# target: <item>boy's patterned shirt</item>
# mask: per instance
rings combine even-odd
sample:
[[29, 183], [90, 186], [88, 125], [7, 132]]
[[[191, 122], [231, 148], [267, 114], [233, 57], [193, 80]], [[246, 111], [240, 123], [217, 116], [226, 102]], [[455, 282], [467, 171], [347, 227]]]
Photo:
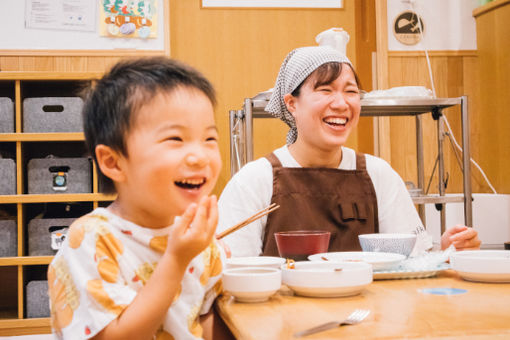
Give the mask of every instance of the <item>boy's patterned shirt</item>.
[[[52, 328], [58, 338], [73, 339], [85, 339], [93, 337], [103, 329], [123, 311], [133, 300], [138, 292], [149, 279], [166, 247], [169, 228], [157, 229], [144, 228], [122, 219], [104, 208], [98, 208], [74, 222], [70, 228], [63, 247], [57, 254], [48, 268], [48, 278]], [[221, 274], [225, 258], [223, 249], [214, 241], [200, 254], [191, 261], [186, 271], [178, 291], [167, 313], [163, 324], [156, 335], [156, 339], [201, 339], [202, 331], [199, 321], [199, 315], [206, 313], [217, 295], [221, 292]]]

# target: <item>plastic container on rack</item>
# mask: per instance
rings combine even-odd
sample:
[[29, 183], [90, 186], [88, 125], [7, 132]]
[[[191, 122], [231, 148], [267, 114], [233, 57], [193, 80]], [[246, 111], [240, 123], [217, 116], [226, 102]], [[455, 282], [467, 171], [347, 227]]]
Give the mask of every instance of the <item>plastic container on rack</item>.
[[69, 227], [76, 218], [59, 218], [51, 219], [35, 218], [30, 221], [28, 225], [28, 256], [50, 256], [55, 255], [58, 250], [60, 249], [65, 238]]
[[13, 102], [10, 98], [6, 97], [0, 97], [0, 133], [12, 133], [15, 131], [14, 126], [14, 107]]
[[13, 257], [17, 256], [17, 226], [15, 220], [0, 220], [0, 257]]
[[89, 158], [59, 158], [50, 156], [46, 158], [37, 158], [31, 159], [28, 163], [28, 193], [33, 194], [77, 193], [90, 193], [92, 185], [91, 166], [91, 162]]
[[79, 132], [83, 131], [81, 112], [83, 105], [83, 100], [78, 97], [43, 97], [39, 98], [26, 98], [23, 102], [23, 132]]
[[48, 280], [35, 280], [29, 282], [26, 286], [26, 313], [28, 318], [41, 318], [50, 316], [49, 300], [48, 291]]
[[16, 165], [14, 159], [4, 158], [0, 157], [0, 195], [12, 195], [16, 194]]

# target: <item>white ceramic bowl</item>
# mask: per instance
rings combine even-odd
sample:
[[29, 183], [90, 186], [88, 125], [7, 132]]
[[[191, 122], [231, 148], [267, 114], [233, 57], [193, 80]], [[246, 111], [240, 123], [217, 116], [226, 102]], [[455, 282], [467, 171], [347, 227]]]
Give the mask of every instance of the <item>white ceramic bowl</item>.
[[[287, 264], [282, 265], [282, 283], [286, 285], [298, 295], [313, 297], [334, 297], [349, 296], [359, 294], [366, 286], [372, 282], [372, 265], [362, 262], [329, 262], [307, 261], [295, 262], [295, 269], [287, 268]], [[341, 272], [337, 270], [341, 268]]]
[[392, 253], [374, 252], [358, 251], [356, 252], [331, 252], [311, 255], [307, 258], [311, 261], [323, 261], [346, 262], [365, 262], [371, 264], [374, 271], [388, 270], [397, 267], [407, 257], [401, 254]]
[[452, 269], [456, 270], [461, 277], [469, 281], [488, 282], [510, 282], [510, 250], [475, 250], [471, 251], [464, 251], [456, 252], [450, 256], [450, 262]]
[[262, 302], [268, 300], [268, 298], [281, 288], [281, 277], [282, 277], [280, 269], [274, 268], [252, 267], [242, 267], [240, 268], [235, 268], [225, 269], [223, 273], [223, 286], [224, 290], [234, 296], [237, 301], [242, 302]]
[[392, 233], [378, 233], [374, 234], [363, 234], [358, 236], [362, 250], [372, 252], [381, 252], [396, 253], [408, 256], [412, 251], [416, 242], [416, 234]]
[[279, 268], [284, 262], [285, 264], [285, 259], [280, 257], [264, 256], [255, 256], [253, 257], [234, 257], [226, 259], [227, 268], [253, 267]]

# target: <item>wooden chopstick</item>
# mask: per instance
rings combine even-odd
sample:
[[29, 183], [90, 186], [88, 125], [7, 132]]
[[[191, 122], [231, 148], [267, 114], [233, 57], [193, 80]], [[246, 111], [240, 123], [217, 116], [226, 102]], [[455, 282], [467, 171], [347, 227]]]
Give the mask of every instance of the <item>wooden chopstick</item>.
[[222, 232], [215, 237], [218, 239], [220, 239], [234, 232], [243, 227], [264, 216], [274, 211], [280, 207], [280, 205], [276, 205], [276, 203], [272, 203], [271, 205], [259, 211], [250, 217], [245, 220], [226, 230]]

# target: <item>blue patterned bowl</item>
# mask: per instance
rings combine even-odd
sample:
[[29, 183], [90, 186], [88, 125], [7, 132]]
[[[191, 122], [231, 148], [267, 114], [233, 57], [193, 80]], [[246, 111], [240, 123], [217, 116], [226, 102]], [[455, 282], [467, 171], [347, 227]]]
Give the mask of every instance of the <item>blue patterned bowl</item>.
[[390, 233], [387, 234], [363, 234], [358, 236], [359, 238], [360, 244], [363, 251], [396, 253], [408, 256], [412, 251], [416, 242], [416, 234]]

